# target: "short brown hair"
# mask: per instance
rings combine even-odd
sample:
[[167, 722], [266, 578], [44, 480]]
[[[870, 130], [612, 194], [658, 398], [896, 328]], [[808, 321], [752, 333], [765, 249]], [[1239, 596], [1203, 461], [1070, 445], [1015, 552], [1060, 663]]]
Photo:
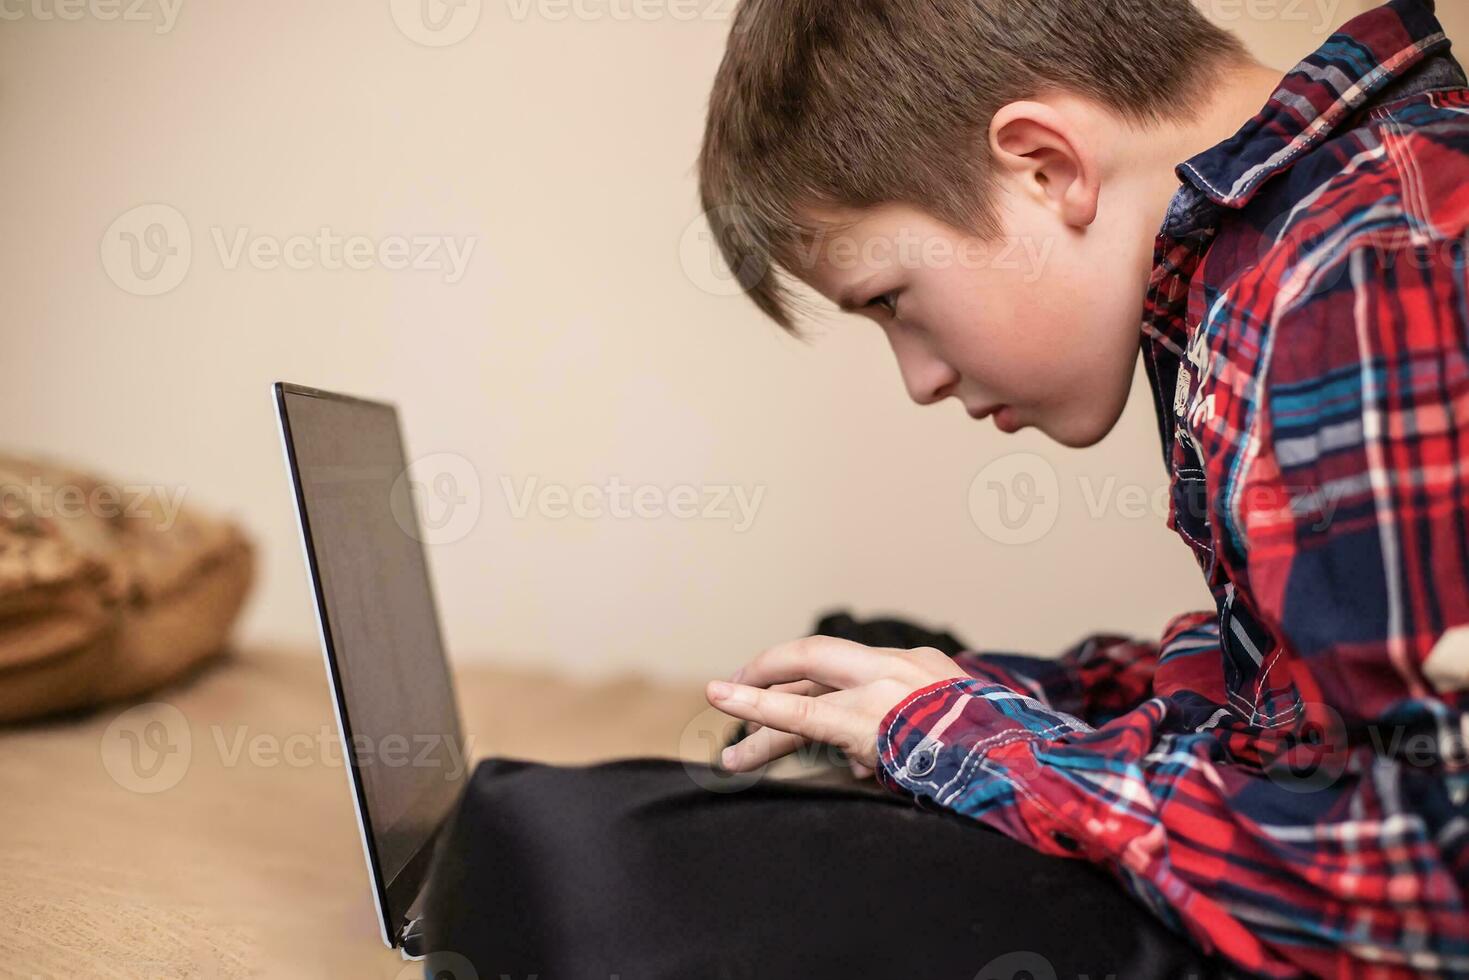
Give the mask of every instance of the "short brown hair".
[[1002, 106], [1058, 87], [1090, 97], [1143, 124], [1181, 117], [1196, 107], [1214, 80], [1211, 71], [1248, 57], [1237, 37], [1211, 24], [1188, 0], [741, 0], [713, 89], [698, 167], [702, 205], [721, 253], [750, 299], [781, 326], [794, 334], [790, 289], [773, 273], [793, 270], [798, 246], [820, 232], [806, 216], [813, 209], [858, 209], [901, 201], [984, 238], [1000, 234], [993, 206], [987, 133], [990, 120]]

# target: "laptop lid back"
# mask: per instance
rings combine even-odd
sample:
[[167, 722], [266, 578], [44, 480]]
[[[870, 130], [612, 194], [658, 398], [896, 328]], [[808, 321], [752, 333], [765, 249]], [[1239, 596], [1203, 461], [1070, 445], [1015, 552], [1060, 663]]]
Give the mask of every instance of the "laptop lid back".
[[275, 385], [277, 406], [345, 759], [385, 942], [398, 947], [411, 907], [421, 890], [436, 834], [465, 784], [467, 766], [452, 681], [445, 655], [397, 413], [393, 406], [284, 383]]

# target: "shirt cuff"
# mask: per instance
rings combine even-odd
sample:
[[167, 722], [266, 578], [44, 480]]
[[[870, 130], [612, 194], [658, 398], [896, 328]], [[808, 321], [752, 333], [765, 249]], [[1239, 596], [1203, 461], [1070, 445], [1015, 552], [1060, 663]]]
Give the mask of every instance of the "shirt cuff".
[[[897, 793], [914, 796], [919, 802], [935, 799], [966, 766], [971, 747], [959, 743], [949, 735], [971, 695], [986, 687], [995, 686], [993, 681], [972, 676], [968, 678], [948, 678], [918, 689], [894, 706], [883, 718], [878, 730], [876, 775], [880, 784]], [[982, 738], [989, 733], [965, 725], [965, 735]]]
[[[896, 794], [911, 797], [921, 809], [956, 809], [1042, 852], [1080, 858], [1089, 850], [1077, 821], [1065, 818], [1070, 790], [1036, 759], [1032, 744], [1069, 732], [1090, 730], [1080, 719], [1046, 709], [1040, 703], [1009, 688], [976, 678], [950, 678], [922, 687], [892, 707], [878, 729], [876, 778], [880, 784]], [[1013, 705], [1008, 711], [1000, 709], [1003, 702]]]

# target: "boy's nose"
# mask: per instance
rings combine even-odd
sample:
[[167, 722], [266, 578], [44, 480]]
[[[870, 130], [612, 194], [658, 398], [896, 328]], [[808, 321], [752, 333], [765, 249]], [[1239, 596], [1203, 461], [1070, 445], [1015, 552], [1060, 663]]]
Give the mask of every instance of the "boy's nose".
[[887, 330], [886, 335], [898, 365], [902, 379], [911, 399], [919, 405], [930, 405], [943, 400], [953, 394], [961, 380], [960, 374], [934, 354], [917, 337], [900, 335], [899, 331]]
[[957, 378], [945, 384], [922, 391], [918, 394], [910, 393], [914, 401], [921, 405], [929, 405], [943, 401], [952, 395], [958, 383]]
[[912, 400], [919, 405], [930, 405], [941, 401], [953, 395], [960, 382], [959, 374], [938, 358], [910, 356], [906, 358], [899, 356], [899, 366], [904, 384]]

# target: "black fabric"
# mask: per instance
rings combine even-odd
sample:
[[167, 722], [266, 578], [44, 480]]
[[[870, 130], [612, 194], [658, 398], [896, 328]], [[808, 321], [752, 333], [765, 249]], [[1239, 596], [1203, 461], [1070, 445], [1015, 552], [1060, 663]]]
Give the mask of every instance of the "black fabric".
[[665, 759], [634, 759], [583, 767], [563, 767], [510, 759], [481, 762], [435, 853], [425, 908], [426, 975], [441, 980], [706, 980], [820, 980], [826, 978], [933, 980], [1204, 977], [1227, 975], [1168, 931], [1100, 871], [1082, 862], [1046, 857], [951, 812], [917, 807], [904, 798], [839, 787], [763, 779], [744, 786], [716, 769]]
[[949, 632], [932, 630], [907, 620], [892, 618], [856, 619], [846, 610], [836, 610], [819, 617], [812, 634], [846, 639], [869, 646], [908, 649], [927, 646], [936, 648], [952, 656], [968, 648], [964, 642]]

